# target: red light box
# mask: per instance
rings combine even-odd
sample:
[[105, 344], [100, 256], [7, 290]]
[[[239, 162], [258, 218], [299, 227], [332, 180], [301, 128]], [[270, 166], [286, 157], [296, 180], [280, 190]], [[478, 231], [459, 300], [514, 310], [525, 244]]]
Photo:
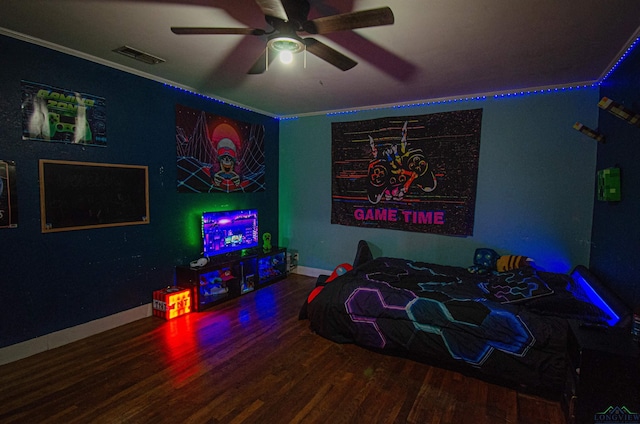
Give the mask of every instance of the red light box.
[[158, 290], [153, 292], [153, 315], [161, 317], [169, 320], [174, 318], [191, 312], [191, 289], [174, 286]]

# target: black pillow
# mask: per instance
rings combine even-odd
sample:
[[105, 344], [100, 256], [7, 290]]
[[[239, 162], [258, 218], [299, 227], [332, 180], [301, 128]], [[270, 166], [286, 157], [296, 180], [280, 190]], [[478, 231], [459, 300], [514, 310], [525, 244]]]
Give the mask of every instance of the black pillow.
[[367, 242], [361, 239], [358, 244], [357, 252], [352, 265], [355, 268], [374, 259], [371, 251]]
[[500, 303], [508, 303], [519, 302], [553, 294], [554, 292], [543, 280], [538, 277], [534, 269], [530, 267], [523, 267], [506, 272], [498, 273], [488, 276], [486, 280], [477, 285], [486, 295], [487, 299]]
[[571, 319], [577, 319], [588, 322], [599, 323], [606, 323], [611, 317], [602, 310], [593, 304], [576, 298], [568, 291], [558, 291], [552, 296], [541, 298], [533, 299], [526, 303], [526, 309], [539, 314]]

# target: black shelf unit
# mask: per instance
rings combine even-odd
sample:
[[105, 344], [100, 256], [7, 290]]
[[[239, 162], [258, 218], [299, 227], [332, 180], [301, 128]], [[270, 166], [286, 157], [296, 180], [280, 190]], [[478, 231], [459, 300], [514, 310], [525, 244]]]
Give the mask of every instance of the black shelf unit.
[[570, 328], [568, 342], [567, 379], [562, 400], [562, 404], [568, 424], [578, 424], [599, 422], [608, 419], [609, 415], [622, 414], [626, 411], [640, 413], [640, 349], [632, 340], [630, 332], [615, 328], [604, 328], [588, 326], [572, 320], [569, 324]]
[[286, 249], [282, 248], [272, 249], [271, 252], [262, 254], [257, 257], [258, 269], [258, 281], [260, 286], [263, 286], [279, 280], [286, 276], [287, 270], [286, 253]]
[[261, 248], [251, 249], [232, 254], [211, 257], [208, 263], [204, 267], [176, 266], [176, 285], [191, 289], [192, 305], [192, 311], [200, 311], [250, 292], [285, 278], [287, 274], [286, 263], [286, 247], [274, 247], [268, 252], [263, 252]]

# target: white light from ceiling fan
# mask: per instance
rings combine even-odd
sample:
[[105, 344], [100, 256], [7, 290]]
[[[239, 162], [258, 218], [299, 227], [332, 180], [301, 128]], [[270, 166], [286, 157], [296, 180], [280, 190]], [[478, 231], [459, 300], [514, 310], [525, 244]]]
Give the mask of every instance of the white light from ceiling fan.
[[279, 54], [280, 61], [284, 64], [290, 64], [293, 60], [293, 55], [291, 51], [285, 50], [286, 51], [281, 51]]
[[[269, 49], [275, 50], [280, 58], [280, 61], [285, 64], [290, 64], [293, 60], [293, 55], [306, 49], [301, 39], [294, 38], [286, 36], [271, 38], [267, 44], [267, 56]], [[268, 57], [267, 59], [267, 70], [268, 68]]]

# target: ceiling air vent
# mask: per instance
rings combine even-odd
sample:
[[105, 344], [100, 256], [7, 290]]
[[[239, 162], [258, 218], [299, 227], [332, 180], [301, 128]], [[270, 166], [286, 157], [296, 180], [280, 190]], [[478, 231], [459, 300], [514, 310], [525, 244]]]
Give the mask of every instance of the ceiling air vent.
[[113, 50], [113, 51], [132, 58], [145, 63], [154, 65], [165, 62], [165, 60], [161, 58], [157, 57], [141, 51], [128, 46], [123, 46], [118, 48]]

